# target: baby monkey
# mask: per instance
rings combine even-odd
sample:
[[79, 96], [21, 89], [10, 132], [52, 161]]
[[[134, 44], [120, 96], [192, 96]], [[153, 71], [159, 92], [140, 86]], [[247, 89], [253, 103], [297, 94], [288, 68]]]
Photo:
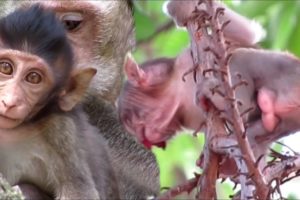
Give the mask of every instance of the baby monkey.
[[[200, 125], [205, 121], [205, 114], [201, 105], [197, 104], [200, 98], [204, 97], [208, 99], [221, 110], [225, 110], [226, 102], [216, 94], [214, 96], [209, 90], [218, 84], [217, 80], [211, 79], [201, 78], [195, 82], [191, 73], [186, 76], [184, 81], [182, 80], [183, 74], [193, 66], [193, 62], [190, 49], [188, 49], [174, 59], [163, 58], [144, 63], [139, 67], [133, 60], [128, 59], [125, 66], [125, 71], [128, 77], [128, 81], [126, 82], [118, 101], [119, 116], [127, 129], [146, 145], [151, 146], [152, 144], [156, 145], [167, 140], [183, 127], [195, 130], [198, 130]], [[265, 153], [269, 144], [279, 138], [300, 129], [300, 123], [299, 119], [300, 113], [300, 95], [299, 91], [300, 79], [300, 61], [296, 58], [289, 54], [262, 50], [240, 48], [233, 51], [233, 55], [229, 63], [230, 70], [233, 80], [233, 84], [240, 82], [240, 76], [247, 81], [247, 85], [243, 85], [237, 88], [236, 92], [237, 96], [243, 103], [238, 109], [242, 112], [253, 106], [254, 109], [244, 119], [251, 124], [247, 130], [247, 135], [252, 146], [255, 147], [254, 152], [257, 157]], [[195, 102], [195, 95], [198, 99]]]
[[[87, 118], [78, 104], [83, 96], [96, 72], [94, 68], [73, 69], [73, 54], [63, 27], [52, 12], [43, 9], [38, 5], [17, 10], [6, 17], [0, 20], [0, 149], [0, 171], [12, 186], [19, 183], [31, 183], [37, 186], [42, 190], [58, 199], [118, 199], [118, 189], [109, 159], [104, 141], [95, 128], [88, 124]], [[92, 152], [93, 147], [98, 147], [98, 151]]]

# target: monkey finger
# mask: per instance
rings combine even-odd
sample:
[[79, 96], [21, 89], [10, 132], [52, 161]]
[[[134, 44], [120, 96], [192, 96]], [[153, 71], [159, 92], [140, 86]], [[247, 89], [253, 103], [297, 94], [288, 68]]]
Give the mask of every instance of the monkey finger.
[[279, 118], [277, 117], [273, 114], [267, 114], [263, 113], [262, 116], [262, 120], [264, 128], [269, 132], [272, 132], [276, 127], [279, 122]]
[[267, 89], [260, 89], [258, 93], [257, 102], [262, 112], [268, 114], [274, 114], [275, 95], [275, 93]]

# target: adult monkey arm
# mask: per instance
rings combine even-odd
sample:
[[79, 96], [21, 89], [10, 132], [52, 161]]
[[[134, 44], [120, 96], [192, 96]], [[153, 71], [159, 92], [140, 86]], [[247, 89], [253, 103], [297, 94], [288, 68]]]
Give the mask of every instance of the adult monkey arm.
[[[128, 199], [140, 199], [146, 196], [156, 194], [159, 190], [159, 173], [156, 162], [154, 162], [154, 155], [149, 151], [145, 151], [141, 144], [134, 141], [133, 143], [133, 137], [126, 134], [123, 126], [119, 122], [117, 118], [117, 114], [114, 108], [108, 105], [109, 103], [102, 101], [102, 103], [94, 104], [90, 103], [86, 104], [85, 109], [90, 116], [92, 124], [97, 126], [107, 141], [109, 146], [114, 148], [110, 148], [111, 152], [110, 152], [113, 157], [112, 161], [112, 165], [116, 167], [117, 177], [121, 178], [122, 184], [119, 185], [121, 196], [125, 196]], [[87, 102], [94, 102], [97, 97], [89, 96]], [[109, 133], [109, 129], [113, 134]], [[136, 152], [130, 152], [130, 150], [134, 151]]]
[[[130, 49], [134, 46], [134, 37], [132, 13], [129, 7], [129, 1], [52, 1], [39, 1], [42, 5], [56, 12], [68, 31], [68, 36], [75, 54], [75, 63], [77, 68], [88, 67], [94, 67], [98, 69], [98, 74], [94, 77], [89, 90], [89, 94], [84, 106], [90, 117], [91, 123], [97, 126], [109, 143], [113, 162], [116, 168], [116, 173], [120, 180], [120, 192], [126, 194], [123, 198], [140, 199], [140, 195], [157, 193], [159, 189], [158, 169], [156, 163], [154, 155], [149, 151], [147, 151], [125, 132], [114, 114], [115, 108], [112, 106], [119, 92], [123, 77], [122, 71], [122, 67], [125, 56]], [[8, 0], [3, 3], [1, 15], [5, 15], [20, 6], [29, 6], [33, 1], [20, 1]], [[135, 188], [137, 192], [132, 189], [132, 192], [126, 188]], [[143, 162], [145, 158], [149, 162]]]
[[[243, 46], [247, 45], [251, 46], [258, 42], [265, 37], [266, 34], [264, 29], [258, 23], [243, 16], [227, 7], [226, 5], [221, 2], [217, 1], [213, 1], [215, 9], [220, 8], [224, 8], [224, 15], [221, 16], [221, 21], [224, 22], [231, 21], [228, 25], [224, 27], [224, 34], [227, 40], [231, 42], [236, 43]], [[195, 13], [193, 12], [196, 8], [205, 10], [205, 4], [199, 4], [199, 1], [195, 0], [186, 1], [186, 2], [174, 0], [168, 0], [164, 5], [164, 9], [167, 14], [171, 17], [178, 26], [185, 27], [187, 26], [188, 21], [195, 17]]]

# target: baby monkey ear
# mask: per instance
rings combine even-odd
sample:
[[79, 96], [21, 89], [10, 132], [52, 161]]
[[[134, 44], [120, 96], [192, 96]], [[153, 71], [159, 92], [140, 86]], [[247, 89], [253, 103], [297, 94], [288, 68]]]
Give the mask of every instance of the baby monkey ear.
[[135, 86], [137, 87], [141, 87], [146, 86], [147, 82], [147, 75], [143, 69], [141, 69], [135, 61], [133, 57], [129, 54], [127, 54], [126, 60], [124, 66], [125, 73], [127, 77], [129, 82]]
[[95, 74], [96, 74], [97, 70], [93, 68], [85, 68], [81, 69], [75, 69], [71, 76], [71, 78], [65, 90], [60, 94], [59, 101], [59, 107], [64, 111], [69, 111], [73, 109], [76, 104], [78, 104], [83, 97], [88, 88], [91, 81]]

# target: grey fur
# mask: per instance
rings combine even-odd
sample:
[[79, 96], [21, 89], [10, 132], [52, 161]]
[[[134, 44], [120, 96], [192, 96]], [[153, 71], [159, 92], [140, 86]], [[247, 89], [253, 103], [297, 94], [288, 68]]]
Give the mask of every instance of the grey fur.
[[[118, 190], [116, 182], [109, 158], [107, 148], [103, 138], [97, 134], [98, 130], [89, 124], [84, 113], [75, 111], [67, 114], [59, 114], [55, 113], [43, 118], [35, 123], [25, 124], [12, 130], [7, 130], [15, 133], [20, 132], [25, 135], [28, 131], [33, 136], [23, 141], [8, 145], [1, 145], [0, 161], [1, 160], [0, 170], [3, 174], [10, 184], [14, 185], [20, 182], [32, 183], [38, 186], [44, 191], [49, 194], [54, 194], [55, 198], [60, 199], [100, 199], [118, 199]], [[93, 147], [101, 148], [95, 152]]]
[[[159, 192], [159, 170], [154, 155], [137, 143], [135, 139], [124, 130], [115, 114], [115, 108], [112, 106], [118, 95], [123, 81], [123, 71], [122, 66], [127, 53], [134, 47], [135, 43], [132, 13], [128, 6], [127, 1], [107, 1], [110, 5], [108, 11], [104, 14], [98, 11], [97, 19], [99, 23], [94, 26], [100, 26], [97, 40], [94, 41], [93, 46], [89, 50], [94, 55], [93, 59], [81, 59], [76, 62], [78, 68], [96, 66], [98, 70], [98, 74], [94, 77], [89, 90], [89, 94], [84, 104], [85, 109], [89, 116], [91, 123], [96, 125], [101, 133], [108, 142], [109, 150], [112, 156], [112, 162], [118, 178], [121, 197], [125, 199], [137, 199], [146, 198], [145, 195], [157, 195]], [[11, 12], [21, 4], [24, 5], [31, 1], [6, 0], [1, 2], [1, 15], [4, 16]], [[96, 147], [92, 150], [98, 152], [100, 147]]]

